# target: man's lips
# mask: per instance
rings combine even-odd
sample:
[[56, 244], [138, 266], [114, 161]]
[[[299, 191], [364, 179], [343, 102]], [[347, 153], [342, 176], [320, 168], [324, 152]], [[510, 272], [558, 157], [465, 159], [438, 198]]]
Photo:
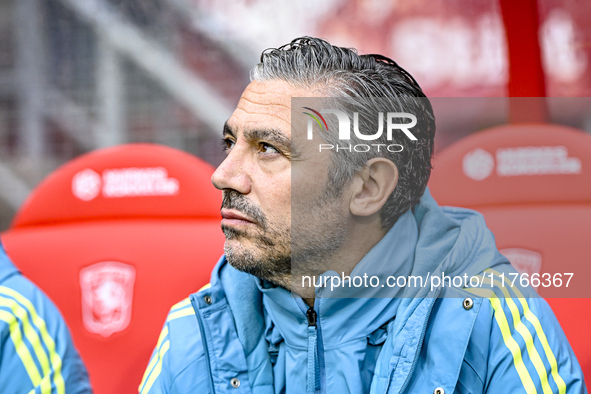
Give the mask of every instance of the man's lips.
[[222, 219], [221, 224], [224, 225], [241, 225], [256, 224], [253, 220], [249, 218], [245, 215], [237, 211], [225, 209], [222, 209], [221, 212]]

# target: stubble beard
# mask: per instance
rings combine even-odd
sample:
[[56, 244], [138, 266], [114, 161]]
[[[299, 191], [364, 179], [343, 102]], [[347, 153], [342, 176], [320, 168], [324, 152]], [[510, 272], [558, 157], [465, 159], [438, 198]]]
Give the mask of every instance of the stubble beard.
[[[283, 227], [271, 224], [259, 208], [248, 201], [246, 197], [234, 191], [225, 191], [221, 208], [234, 209], [257, 221], [255, 231], [244, 231], [225, 226], [221, 226], [226, 238], [224, 249], [228, 262], [237, 269], [289, 290], [301, 289], [302, 276], [316, 276], [325, 272], [333, 254], [341, 247], [346, 237], [346, 219], [339, 215], [337, 205], [332, 195], [322, 195], [314, 201], [303, 204], [292, 204], [292, 221]], [[245, 246], [245, 240], [250, 240], [251, 246]], [[231, 240], [238, 241], [236, 245]]]
[[302, 276], [317, 277], [330, 269], [334, 262], [334, 255], [342, 246], [346, 238], [347, 219], [339, 212], [339, 198], [335, 198], [329, 192], [325, 192], [311, 202], [310, 201], [300, 204], [296, 202], [292, 203], [292, 261], [291, 265], [292, 273], [292, 287], [308, 297], [313, 297], [312, 289], [303, 289]]
[[[252, 231], [244, 231], [222, 225], [222, 230], [226, 238], [224, 249], [228, 262], [235, 268], [281, 287], [289, 288], [291, 269], [290, 230], [289, 226], [281, 229], [271, 225], [261, 209], [253, 204], [243, 195], [235, 191], [231, 190], [223, 192], [222, 208], [234, 209], [245, 214], [250, 218], [256, 221], [256, 229]], [[245, 247], [245, 240], [250, 240], [253, 246]], [[238, 241], [239, 246], [233, 246], [232, 240]]]

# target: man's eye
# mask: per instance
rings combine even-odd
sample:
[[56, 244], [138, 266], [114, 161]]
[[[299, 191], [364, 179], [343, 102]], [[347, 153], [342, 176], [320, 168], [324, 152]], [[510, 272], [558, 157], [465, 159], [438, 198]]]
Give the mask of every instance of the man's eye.
[[222, 144], [223, 150], [227, 152], [231, 150], [234, 146], [235, 145], [235, 141], [229, 138], [226, 138], [222, 140]]
[[260, 145], [259, 152], [268, 154], [272, 154], [279, 153], [279, 151], [271, 145], [270, 145], [266, 143], [260, 143]]

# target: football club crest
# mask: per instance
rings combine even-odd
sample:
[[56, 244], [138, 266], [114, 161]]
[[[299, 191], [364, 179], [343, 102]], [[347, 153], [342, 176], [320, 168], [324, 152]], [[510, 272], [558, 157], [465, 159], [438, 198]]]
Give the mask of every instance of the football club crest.
[[84, 327], [89, 331], [107, 337], [126, 328], [129, 324], [131, 317], [133, 290], [135, 278], [135, 268], [129, 265], [118, 262], [109, 261], [97, 263], [82, 269], [80, 273], [80, 282], [82, 293], [82, 315]]
[[[531, 277], [534, 274], [540, 274], [542, 265], [542, 255], [537, 252], [520, 248], [508, 248], [500, 250], [500, 251], [510, 262], [513, 267], [521, 274], [526, 274]], [[533, 288], [537, 289], [538, 286], [532, 286]]]

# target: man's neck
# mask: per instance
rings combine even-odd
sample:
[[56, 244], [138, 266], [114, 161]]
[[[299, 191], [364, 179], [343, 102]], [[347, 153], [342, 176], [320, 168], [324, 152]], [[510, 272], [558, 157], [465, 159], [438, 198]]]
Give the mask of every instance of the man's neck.
[[303, 300], [306, 304], [307, 305], [310, 307], [314, 307], [315, 299], [316, 298], [303, 298]]
[[[323, 265], [313, 264], [313, 262], [301, 263], [294, 265], [292, 260], [292, 267], [297, 267], [297, 272], [292, 271], [290, 278], [286, 278], [289, 282], [290, 286], [285, 288], [300, 296], [308, 306], [313, 307], [315, 299], [315, 285], [312, 281], [320, 281], [319, 277], [324, 273], [330, 270], [334, 271], [340, 276], [349, 276], [356, 266], [363, 258], [385, 235], [388, 231], [381, 227], [381, 220], [377, 223], [373, 221], [358, 220], [351, 223], [346, 239], [342, 246], [329, 257], [322, 259]], [[307, 267], [316, 267], [313, 271]]]

